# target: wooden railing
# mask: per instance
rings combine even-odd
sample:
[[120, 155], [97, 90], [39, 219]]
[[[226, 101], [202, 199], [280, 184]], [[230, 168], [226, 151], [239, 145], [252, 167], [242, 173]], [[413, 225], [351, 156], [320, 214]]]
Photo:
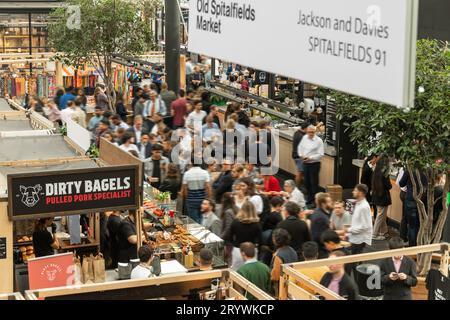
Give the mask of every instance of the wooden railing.
[[391, 250], [381, 251], [341, 257], [301, 262], [283, 265], [282, 269], [283, 273], [280, 282], [279, 299], [284, 300], [291, 298], [302, 300], [314, 300], [310, 293], [296, 284], [301, 284], [302, 287], [309, 288], [326, 299], [333, 300], [343, 300], [345, 299], [301, 273], [302, 269], [320, 267], [335, 264], [342, 264], [376, 260], [386, 258], [397, 256], [413, 256], [418, 254], [435, 252], [439, 251], [442, 252], [440, 270], [444, 275], [448, 276], [449, 256], [449, 243], [441, 243]]

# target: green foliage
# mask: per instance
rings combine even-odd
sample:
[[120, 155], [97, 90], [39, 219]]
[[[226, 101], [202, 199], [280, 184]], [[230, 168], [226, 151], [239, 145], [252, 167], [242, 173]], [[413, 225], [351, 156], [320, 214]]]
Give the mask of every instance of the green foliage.
[[[414, 105], [409, 111], [403, 111], [396, 107], [333, 91], [332, 96], [336, 101], [339, 117], [357, 119], [349, 124], [351, 140], [357, 142], [360, 153], [368, 155], [369, 153], [386, 154], [400, 161], [404, 164], [408, 163], [418, 169], [428, 168], [443, 172], [449, 169], [450, 145], [450, 52], [447, 43], [436, 40], [420, 40], [417, 44], [416, 87], [416, 95]], [[439, 164], [435, 161], [439, 159], [443, 159]]]
[[59, 127], [59, 133], [64, 136], [68, 135], [67, 134], [67, 126], [65, 123], [63, 126]]
[[86, 62], [98, 68], [108, 89], [112, 93], [112, 79], [111, 58], [114, 53], [131, 56], [141, 54], [154, 48], [154, 39], [148, 22], [142, 19], [143, 0], [134, 1], [124, 0], [66, 0], [67, 5], [79, 6], [81, 12], [80, 21], [81, 19], [80, 29], [68, 28], [67, 23], [71, 21], [69, 13], [64, 7], [52, 11], [49, 27], [49, 43], [58, 52], [56, 59], [60, 60], [67, 65], [80, 66]]
[[86, 155], [93, 159], [95, 159], [99, 157], [99, 150], [95, 143], [93, 143], [86, 152]]
[[[387, 155], [399, 161], [407, 170], [412, 178], [413, 190], [413, 195], [418, 207], [420, 227], [417, 239], [418, 245], [422, 245], [440, 242], [441, 237], [447, 213], [447, 207], [445, 203], [445, 197], [435, 199], [433, 190], [435, 178], [438, 174], [447, 173], [447, 179], [442, 191], [445, 196], [450, 188], [450, 166], [449, 162], [450, 154], [450, 52], [447, 43], [436, 40], [419, 40], [417, 44], [415, 95], [414, 105], [408, 110], [401, 110], [396, 107], [337, 92], [330, 93], [336, 101], [338, 112], [338, 117], [352, 120], [347, 125], [350, 132], [351, 141], [357, 143], [360, 153], [367, 155], [371, 153]], [[431, 254], [421, 254], [418, 259], [418, 268], [421, 275], [425, 275], [431, 267]], [[436, 201], [442, 201], [443, 209], [439, 216], [437, 223], [433, 225], [434, 207]], [[419, 172], [423, 173], [427, 179], [427, 184], [422, 185]]]
[[148, 23], [142, 21], [139, 15], [139, 1], [132, 2], [124, 0], [67, 0], [67, 5], [80, 5], [81, 13], [81, 29], [70, 29], [66, 26], [69, 17], [65, 8], [56, 9], [51, 15], [52, 22], [49, 26], [49, 39], [50, 43], [55, 50], [61, 53], [60, 57], [69, 64], [77, 65], [81, 62], [85, 62], [91, 55], [100, 56], [104, 55], [109, 56], [114, 53], [128, 55], [141, 54], [150, 49], [154, 46], [152, 34]]

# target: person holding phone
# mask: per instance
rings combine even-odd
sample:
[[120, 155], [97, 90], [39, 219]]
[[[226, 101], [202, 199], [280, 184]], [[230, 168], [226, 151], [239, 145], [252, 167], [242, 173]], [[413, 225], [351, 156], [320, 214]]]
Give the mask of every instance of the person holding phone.
[[[411, 287], [417, 286], [416, 263], [411, 258], [402, 255], [398, 255], [391, 258], [387, 258], [382, 261], [380, 265], [381, 281], [384, 288], [384, 300], [412, 300]], [[391, 250], [404, 248], [404, 241], [399, 237], [394, 237], [389, 240], [389, 249]]]

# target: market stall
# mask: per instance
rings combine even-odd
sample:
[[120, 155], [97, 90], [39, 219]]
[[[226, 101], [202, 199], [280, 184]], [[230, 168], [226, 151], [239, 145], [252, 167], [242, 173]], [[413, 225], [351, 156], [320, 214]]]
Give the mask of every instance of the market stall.
[[[58, 224], [58, 235], [61, 245], [60, 252], [71, 252], [75, 251], [79, 254], [94, 252], [98, 252], [100, 239], [99, 212], [110, 210], [120, 210], [137, 209], [139, 189], [137, 182], [139, 169], [135, 166], [110, 166], [107, 162], [95, 161], [84, 155], [84, 151], [79, 149], [76, 144], [68, 138], [58, 135], [30, 136], [0, 138], [0, 232], [4, 250], [0, 260], [0, 268], [5, 271], [5, 281], [0, 284], [0, 292], [13, 292], [13, 278], [17, 287], [26, 285], [27, 281], [25, 278], [28, 260], [35, 258], [32, 243], [33, 221], [43, 217], [55, 217]], [[122, 179], [129, 177], [128, 191], [120, 190], [120, 199], [92, 198], [99, 194], [112, 194], [115, 198], [117, 184], [103, 185], [98, 192], [86, 190], [84, 195], [82, 190], [72, 190], [73, 194], [68, 194], [68, 190], [57, 190], [47, 186], [73, 183], [73, 181], [98, 181], [106, 179]], [[88, 231], [84, 236], [78, 234], [79, 241], [72, 241], [72, 234], [68, 233], [60, 217], [87, 214], [89, 223], [85, 226]], [[20, 150], [13, 147], [20, 144]]]
[[[298, 300], [317, 300], [319, 296], [329, 300], [345, 300], [344, 298], [306, 276], [302, 273], [302, 269], [307, 269], [318, 267], [327, 266], [331, 264], [339, 264], [367, 262], [375, 265], [377, 260], [402, 255], [416, 257], [417, 254], [424, 253], [441, 252], [441, 258], [439, 271], [444, 277], [448, 277], [449, 271], [449, 257], [448, 253], [450, 248], [448, 243], [435, 244], [399, 249], [373, 252], [336, 258], [324, 259], [283, 265], [283, 274], [280, 280], [279, 300], [293, 299]], [[413, 288], [413, 298], [419, 300], [426, 299], [425, 278], [418, 276], [418, 285]], [[362, 295], [370, 290], [366, 288], [360, 288], [360, 294]], [[311, 294], [312, 291], [317, 294]]]
[[222, 270], [204, 271], [179, 275], [170, 275], [155, 277], [144, 279], [116, 281], [99, 284], [90, 284], [82, 286], [72, 286], [37, 290], [24, 292], [28, 300], [46, 299], [51, 300], [66, 300], [70, 299], [83, 300], [122, 300], [166, 298], [216, 300], [246, 300], [249, 293], [258, 300], [273, 300], [272, 297], [249, 282], [231, 269]]
[[[12, 108], [8, 111], [0, 111], [0, 137], [10, 137], [27, 136], [50, 135], [54, 133], [54, 124], [50, 121], [49, 121], [41, 115], [35, 112], [29, 112], [23, 111], [19, 109], [21, 111], [14, 111]], [[0, 99], [1, 104], [2, 99]]]
[[[242, 103], [246, 105], [251, 118], [256, 119], [266, 119], [270, 121], [270, 127], [278, 129], [279, 141], [277, 145], [279, 154], [288, 156], [279, 157], [279, 168], [288, 174], [295, 175], [297, 170], [294, 160], [292, 159], [293, 137], [300, 124], [306, 120], [297, 115], [301, 110], [279, 102], [247, 93], [242, 97], [242, 91], [216, 81], [211, 83], [216, 87], [204, 89], [214, 95], [219, 96], [229, 101]], [[319, 178], [319, 185], [325, 188], [336, 183], [335, 174], [336, 159], [337, 153], [335, 146], [327, 144], [325, 136], [325, 132], [319, 133], [325, 144], [325, 154], [321, 162], [321, 168]], [[223, 124], [224, 121], [224, 114], [227, 107], [219, 107], [219, 116]], [[303, 117], [307, 117], [306, 113]]]
[[[148, 241], [150, 246], [160, 255], [167, 259], [174, 259], [185, 266], [190, 271], [194, 271], [199, 270], [198, 254], [202, 248], [207, 248], [211, 250], [213, 254], [213, 268], [223, 268], [228, 266], [223, 259], [224, 255], [224, 241], [219, 237], [202, 226], [187, 216], [176, 210], [176, 202], [170, 200], [170, 194], [166, 193], [162, 193], [150, 186], [145, 181], [144, 186], [144, 199], [143, 203], [144, 213], [143, 218], [144, 222], [152, 222], [155, 226], [155, 231], [148, 234]], [[189, 259], [189, 251], [192, 251], [192, 258]]]
[[[216, 235], [186, 216], [182, 215], [175, 201], [170, 201], [170, 194], [166, 193], [162, 193], [150, 186], [143, 178], [143, 162], [139, 159], [126, 152], [115, 145], [102, 138], [100, 142], [100, 160], [111, 165], [120, 165], [133, 164], [139, 166], [139, 185], [142, 186], [142, 193], [140, 203], [143, 207], [143, 212], [137, 210], [137, 222], [138, 248], [142, 242], [146, 242], [154, 248], [158, 254], [168, 260], [177, 260], [190, 271], [198, 270], [197, 264], [199, 251], [203, 248], [209, 248], [214, 254], [213, 263], [213, 268], [222, 268], [227, 266], [223, 259], [224, 241]], [[194, 255], [192, 263], [186, 264], [183, 257], [187, 254], [187, 246], [191, 248]], [[141, 233], [143, 223], [152, 223], [156, 226], [148, 233]]]
[[5, 99], [1, 99], [0, 97], [0, 112], [8, 112], [13, 111]]

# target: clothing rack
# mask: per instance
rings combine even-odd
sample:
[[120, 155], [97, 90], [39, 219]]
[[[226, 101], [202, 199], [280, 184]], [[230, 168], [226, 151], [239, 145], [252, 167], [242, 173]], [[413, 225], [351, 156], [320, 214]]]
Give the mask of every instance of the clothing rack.
[[5, 75], [2, 77], [0, 77], [0, 96], [4, 97], [4, 96], [8, 95], [11, 97], [23, 97], [27, 94], [40, 97], [51, 97], [55, 96], [56, 92], [56, 77], [53, 75], [38, 75], [28, 76], [30, 75], [14, 77], [11, 75]]

